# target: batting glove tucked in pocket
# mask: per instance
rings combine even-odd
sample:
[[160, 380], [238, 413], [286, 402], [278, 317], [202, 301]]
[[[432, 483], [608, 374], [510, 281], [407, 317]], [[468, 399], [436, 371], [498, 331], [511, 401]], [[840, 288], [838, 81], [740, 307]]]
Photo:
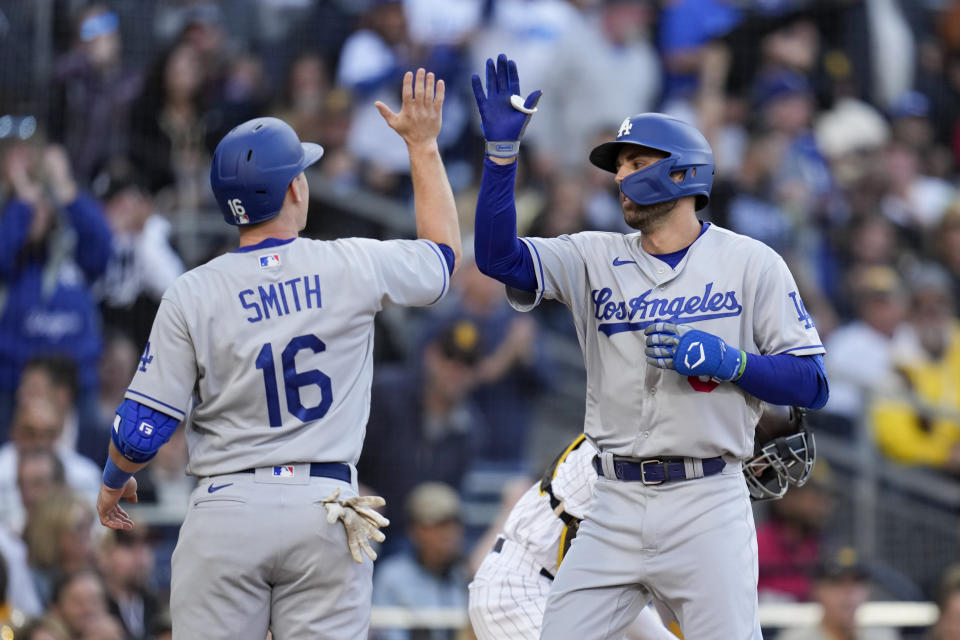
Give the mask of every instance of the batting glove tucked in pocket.
[[376, 560], [377, 554], [369, 544], [369, 540], [382, 543], [386, 537], [379, 529], [389, 525], [389, 520], [374, 510], [385, 505], [385, 500], [378, 496], [360, 496], [339, 500], [340, 488], [338, 488], [322, 502], [327, 511], [327, 521], [331, 524], [341, 519], [346, 532], [348, 547], [355, 562], [362, 563], [361, 550], [372, 560]]
[[719, 337], [703, 331], [692, 329], [687, 326], [668, 322], [656, 322], [645, 328], [645, 355], [649, 365], [664, 369], [673, 369], [682, 375], [693, 376], [709, 376], [720, 381], [731, 381], [739, 379], [743, 372], [746, 356], [743, 351], [732, 347]]

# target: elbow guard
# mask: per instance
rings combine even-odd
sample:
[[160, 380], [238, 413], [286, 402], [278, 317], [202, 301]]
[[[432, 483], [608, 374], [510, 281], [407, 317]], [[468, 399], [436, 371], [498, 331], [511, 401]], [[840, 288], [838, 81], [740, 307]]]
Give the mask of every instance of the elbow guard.
[[118, 408], [111, 433], [113, 443], [124, 458], [134, 463], [143, 463], [152, 459], [161, 446], [169, 440], [179, 424], [179, 420], [130, 399], [125, 399]]

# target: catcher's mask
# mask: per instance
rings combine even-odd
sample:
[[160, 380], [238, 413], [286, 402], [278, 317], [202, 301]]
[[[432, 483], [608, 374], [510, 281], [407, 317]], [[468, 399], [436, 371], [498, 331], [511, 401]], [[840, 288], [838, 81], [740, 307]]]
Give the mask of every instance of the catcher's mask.
[[756, 442], [754, 456], [745, 463], [743, 470], [751, 497], [755, 500], [771, 500], [783, 497], [790, 485], [803, 486], [809, 478], [815, 462], [816, 453], [814, 436], [806, 424], [803, 410], [793, 406], [790, 415], [790, 422], [799, 428], [796, 432], [783, 436], [776, 437], [765, 443]]

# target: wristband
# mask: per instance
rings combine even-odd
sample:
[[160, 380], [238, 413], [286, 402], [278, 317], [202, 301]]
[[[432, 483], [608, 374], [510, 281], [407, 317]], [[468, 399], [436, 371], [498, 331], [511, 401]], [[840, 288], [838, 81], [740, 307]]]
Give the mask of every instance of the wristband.
[[487, 155], [502, 158], [514, 158], [519, 152], [520, 140], [515, 141], [487, 141], [485, 147]]
[[732, 380], [732, 382], [736, 382], [742, 377], [745, 371], [747, 359], [747, 354], [741, 348], [740, 352], [741, 358], [739, 369], [737, 374]]
[[133, 474], [122, 469], [114, 463], [112, 459], [108, 457], [104, 469], [102, 477], [102, 481], [104, 485], [112, 489], [122, 489], [125, 485], [127, 481]]

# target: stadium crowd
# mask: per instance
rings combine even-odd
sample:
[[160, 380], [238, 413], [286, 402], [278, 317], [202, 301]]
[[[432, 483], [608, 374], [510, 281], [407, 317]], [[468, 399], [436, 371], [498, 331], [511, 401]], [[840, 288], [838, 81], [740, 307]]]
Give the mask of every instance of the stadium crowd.
[[[56, 0], [0, 4], [0, 298], [0, 626], [27, 640], [160, 639], [171, 635], [165, 604], [172, 542], [191, 490], [182, 428], [139, 477], [142, 517], [133, 532], [109, 532], [96, 523], [93, 509], [114, 412], [136, 367], [151, 357], [146, 341], [161, 295], [182, 272], [236, 246], [234, 232], [221, 223], [208, 182], [211, 149], [234, 124], [268, 114], [289, 121], [303, 140], [323, 144], [325, 158], [307, 174], [313, 185], [307, 236], [406, 235], [413, 221], [406, 149], [372, 106], [376, 99], [397, 108], [401, 74], [423, 65], [447, 82], [442, 148], [465, 234], [471, 229], [483, 147], [468, 80], [487, 57], [504, 50], [523, 68], [526, 91], [541, 87], [545, 94], [525, 136], [517, 198], [520, 234], [550, 236], [590, 229], [626, 230], [610, 176], [584, 162], [591, 146], [612, 136], [624, 114], [661, 110], [692, 122], [708, 136], [717, 158], [716, 187], [704, 218], [769, 244], [787, 260], [826, 347], [831, 400], [812, 420], [817, 432], [844, 444], [870, 443], [887, 469], [925, 468], [934, 481], [960, 490], [960, 4], [944, 0], [227, 0], [218, 3], [183, 0]], [[525, 316], [508, 307], [500, 285], [479, 273], [468, 257], [451, 296], [429, 311], [386, 310], [378, 319], [373, 399], [359, 478], [370, 491], [386, 497], [391, 524], [375, 575], [374, 605], [464, 607], [471, 556], [511, 477], [535, 477], [557, 447], [582, 427], [582, 386], [570, 385], [564, 355], [578, 350], [566, 312], [548, 304]], [[859, 559], [837, 503], [851, 479], [824, 462], [809, 485], [758, 509], [761, 601], [822, 602], [825, 618], [817, 629], [784, 633], [783, 638], [890, 638], [894, 631], [855, 636], [853, 613], [875, 591], [889, 598], [936, 600], [942, 617], [923, 637], [960, 640], [960, 581], [956, 567], [937, 574], [910, 575], [881, 554]], [[371, 638], [453, 638], [456, 632], [374, 630]], [[483, 516], [475, 515], [483, 477], [497, 479]], [[953, 529], [943, 569], [960, 561], [960, 531]]]

